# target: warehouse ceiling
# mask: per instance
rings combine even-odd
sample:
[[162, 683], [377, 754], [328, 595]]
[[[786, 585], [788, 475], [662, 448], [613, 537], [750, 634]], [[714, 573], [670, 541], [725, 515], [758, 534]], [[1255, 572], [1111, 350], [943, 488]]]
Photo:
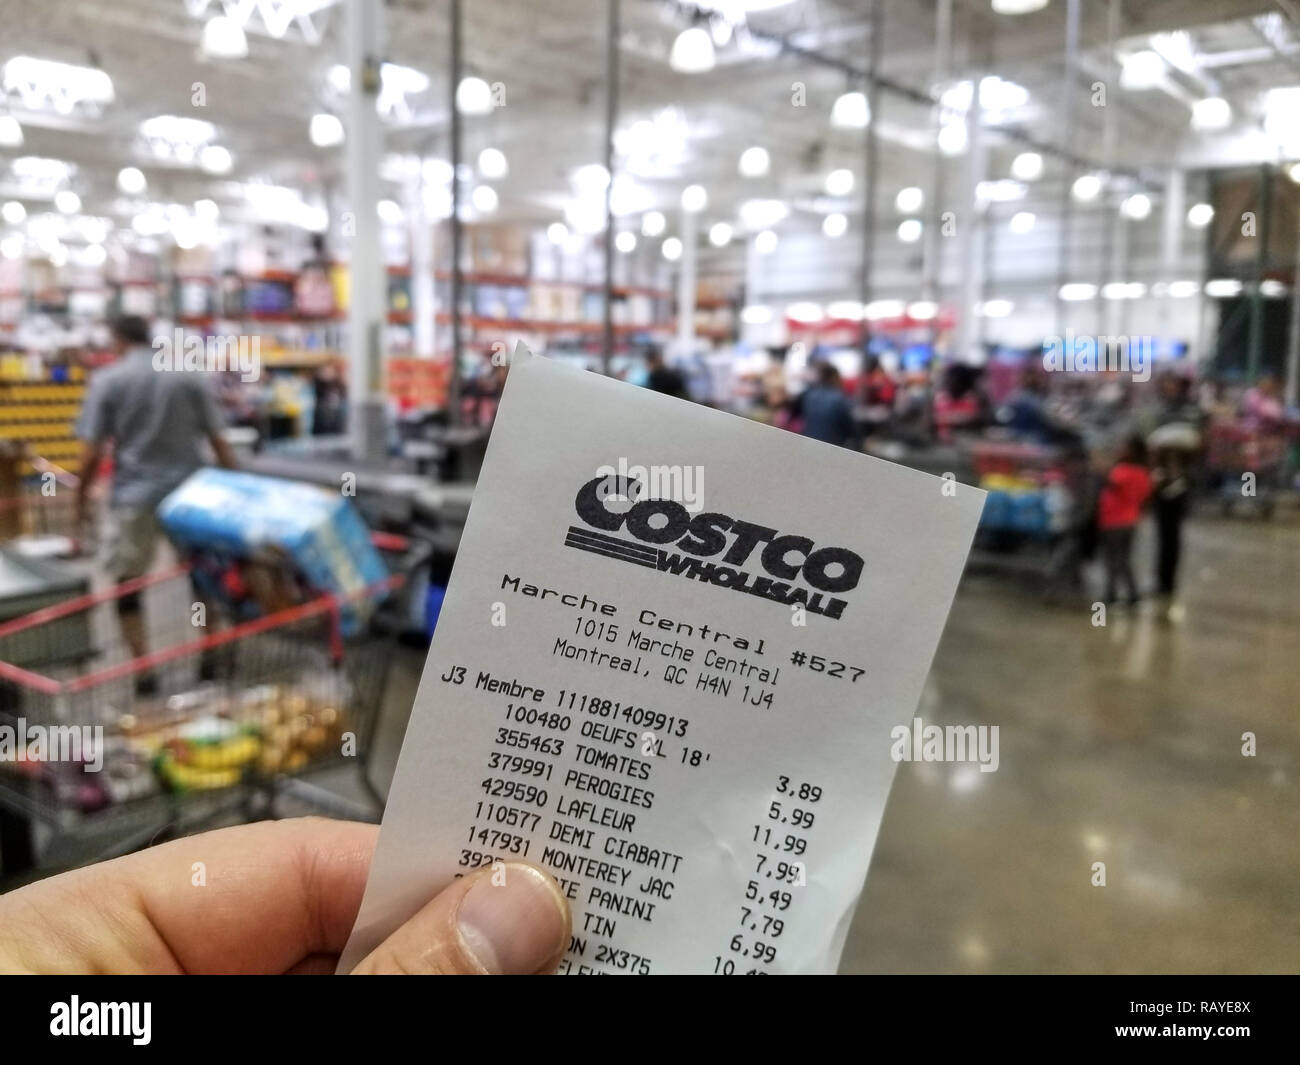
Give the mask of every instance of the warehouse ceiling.
[[[10, 87], [5, 104], [24, 129], [23, 145], [0, 149], [0, 197], [31, 196], [32, 187], [15, 188], [12, 164], [24, 155], [65, 160], [76, 168], [64, 183], [80, 195], [85, 212], [127, 224], [142, 200], [187, 202], [210, 196], [237, 216], [242, 184], [261, 181], [314, 191], [342, 186], [344, 147], [313, 147], [307, 129], [314, 112], [345, 113], [329, 71], [343, 60], [344, 10], [332, 0], [0, 0], [0, 63], [22, 55], [102, 69], [112, 79], [113, 99], [94, 112], [60, 113]], [[882, 204], [902, 186], [931, 183], [939, 112], [927, 103], [936, 84], [994, 75], [1028, 91], [1027, 101], [1009, 109], [991, 135], [990, 177], [1003, 177], [1013, 155], [1031, 146], [1046, 157], [1040, 196], [1084, 167], [1126, 171], [1158, 192], [1164, 170], [1177, 158], [1199, 167], [1285, 156], [1263, 127], [1262, 98], [1268, 89], [1300, 84], [1300, 29], [1290, 18], [1298, 5], [1242, 0], [1082, 0], [1079, 63], [1073, 78], [1076, 126], [1068, 138], [1061, 115], [1069, 80], [1063, 58], [1067, 0], [1020, 17], [994, 14], [987, 0], [954, 3], [951, 62], [945, 75], [936, 65], [935, 0], [885, 0], [880, 72], [886, 84], [877, 101]], [[615, 170], [634, 177], [623, 189], [629, 208], [674, 207], [685, 183], [699, 182], [709, 191], [708, 217], [733, 219], [742, 201], [777, 197], [811, 217], [832, 209], [855, 212], [864, 166], [863, 131], [832, 127], [829, 112], [841, 92], [862, 88], [871, 46], [869, 2], [796, 0], [771, 7], [742, 0], [686, 5], [656, 0], [622, 0], [620, 146]], [[479, 0], [465, 3], [464, 49], [468, 70], [504, 92], [504, 106], [465, 121], [464, 158], [472, 163], [485, 146], [504, 150], [510, 174], [494, 181], [500, 219], [556, 220], [575, 196], [574, 171], [603, 159], [607, 4], [600, 0]], [[424, 157], [448, 157], [448, 3], [444, 0], [397, 0], [386, 5], [390, 61], [427, 75], [427, 87], [398, 97], [385, 137], [389, 152]], [[139, 126], [157, 114], [196, 118], [212, 124], [212, 140], [232, 153], [230, 173], [217, 178], [197, 166], [192, 151], [163, 162]], [[675, 37], [700, 13], [714, 13], [718, 64], [708, 73], [679, 75], [667, 63]], [[204, 22], [224, 11], [247, 21], [248, 58], [211, 60], [199, 51]], [[1166, 58], [1169, 75], [1158, 88], [1121, 89], [1118, 57], [1154, 47]], [[1223, 96], [1232, 107], [1233, 125], [1220, 133], [1194, 133], [1188, 124], [1192, 102], [1207, 95]], [[764, 177], [740, 178], [737, 157], [754, 144], [770, 152], [771, 170]], [[132, 199], [115, 188], [118, 169], [131, 162], [148, 177], [148, 191]], [[825, 195], [825, 176], [840, 166], [856, 173], [858, 189], [838, 199]], [[1105, 106], [1094, 106], [1092, 85], [1106, 83]]]

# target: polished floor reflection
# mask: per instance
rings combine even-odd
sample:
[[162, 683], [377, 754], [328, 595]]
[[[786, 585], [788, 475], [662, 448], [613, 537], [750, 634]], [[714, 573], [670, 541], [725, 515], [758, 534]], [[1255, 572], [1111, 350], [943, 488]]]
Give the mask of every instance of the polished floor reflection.
[[[1207, 517], [1190, 524], [1184, 582], [1185, 620], [1178, 626], [1163, 625], [1152, 613], [1110, 613], [1106, 627], [1093, 627], [1087, 605], [1069, 610], [1042, 605], [1034, 590], [997, 576], [969, 574], [962, 584], [919, 711], [925, 721], [1000, 725], [1000, 769], [985, 775], [968, 766], [904, 763], [899, 770], [842, 964], [844, 972], [1064, 973], [1297, 972], [1300, 964], [1300, 519], [1281, 514], [1271, 522]], [[1106, 886], [1093, 886], [1095, 862], [1105, 862]], [[1242, 754], [1245, 732], [1256, 735], [1257, 755]]]

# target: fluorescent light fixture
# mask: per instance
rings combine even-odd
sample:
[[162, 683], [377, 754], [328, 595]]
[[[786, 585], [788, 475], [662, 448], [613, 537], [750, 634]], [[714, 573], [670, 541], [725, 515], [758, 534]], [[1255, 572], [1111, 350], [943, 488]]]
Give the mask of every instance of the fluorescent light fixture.
[[661, 244], [661, 252], [664, 258], [669, 261], [676, 261], [681, 257], [683, 250], [682, 242], [677, 237], [669, 237]]
[[221, 174], [229, 172], [233, 165], [233, 157], [227, 149], [218, 145], [207, 145], [200, 150], [199, 157], [199, 164], [202, 169], [210, 173]]
[[977, 314], [987, 318], [1004, 318], [1009, 316], [1015, 307], [1012, 301], [1004, 299], [992, 299], [980, 303], [977, 308]]
[[1076, 200], [1083, 202], [1089, 202], [1097, 198], [1103, 187], [1102, 179], [1097, 174], [1083, 174], [1075, 180], [1072, 187], [1072, 194]]
[[212, 199], [204, 198], [195, 202], [193, 206], [196, 217], [210, 223], [216, 221], [220, 215], [220, 210], [216, 202]]
[[463, 115], [482, 115], [490, 113], [493, 109], [492, 89], [484, 79], [472, 75], [462, 78], [456, 90], [456, 107]]
[[658, 211], [650, 211], [643, 216], [641, 228], [642, 234], [647, 237], [655, 237], [663, 233], [666, 225], [665, 215]]
[[778, 235], [773, 231], [769, 229], [765, 229], [755, 235], [754, 240], [754, 247], [757, 253], [764, 255], [773, 253], [777, 248], [779, 241]]
[[377, 214], [381, 222], [386, 225], [395, 226], [400, 225], [404, 219], [404, 212], [401, 206], [395, 201], [391, 199], [383, 199], [377, 202]]
[[822, 232], [826, 237], [834, 239], [843, 236], [847, 229], [847, 218], [843, 213], [835, 212], [824, 217], [822, 225]]
[[139, 128], [140, 132], [150, 143], [156, 154], [167, 155], [174, 154], [177, 148], [188, 147], [195, 149], [211, 141], [215, 135], [215, 128], [210, 122], [190, 117], [165, 114], [152, 117], [141, 122]]
[[19, 258], [23, 255], [25, 248], [25, 242], [23, 237], [17, 234], [13, 234], [0, 240], [0, 256], [7, 259], [14, 259]]
[[204, 54], [214, 58], [237, 59], [246, 57], [248, 53], [248, 45], [243, 26], [235, 19], [221, 14], [212, 18], [206, 22], [203, 29], [201, 47]]
[[1292, 158], [1300, 155], [1300, 129], [1297, 125], [1295, 117], [1300, 110], [1300, 85], [1269, 89], [1264, 95], [1264, 130], [1278, 145], [1283, 155]]
[[4, 93], [18, 96], [27, 110], [49, 110], [66, 116], [79, 108], [97, 110], [114, 99], [114, 92], [111, 78], [103, 70], [26, 56], [16, 56], [4, 63], [2, 79]]
[[897, 238], [904, 243], [916, 243], [923, 234], [923, 223], [917, 219], [906, 219], [897, 227]]
[[637, 245], [637, 238], [635, 234], [630, 231], [620, 231], [615, 238], [615, 245], [617, 250], [623, 254], [629, 254], [635, 250]]
[[1021, 181], [1033, 181], [1038, 179], [1043, 171], [1043, 159], [1040, 153], [1033, 152], [1026, 152], [1016, 155], [1011, 165], [1011, 176]]
[[834, 101], [830, 117], [831, 125], [838, 128], [851, 129], [861, 129], [869, 125], [871, 116], [869, 102], [865, 94], [859, 91], [850, 91], [842, 94]]
[[1067, 283], [1060, 286], [1058, 293], [1060, 299], [1069, 302], [1076, 302], [1092, 300], [1097, 296], [1097, 285], [1089, 283]]
[[1211, 222], [1215, 212], [1212, 204], [1202, 202], [1193, 205], [1187, 212], [1187, 223], [1196, 228], [1203, 228]]
[[119, 171], [116, 181], [118, 189], [126, 195], [141, 195], [147, 187], [147, 180], [142, 171], [135, 167], [125, 167]]
[[310, 121], [309, 134], [312, 144], [318, 147], [330, 147], [341, 143], [344, 139], [344, 128], [340, 119], [335, 115], [328, 113], [318, 113], [313, 115]]
[[552, 223], [548, 226], [546, 231], [548, 239], [553, 245], [562, 246], [568, 241], [570, 233], [567, 226], [562, 222], [557, 221]]
[[834, 197], [841, 197], [849, 195], [852, 191], [854, 186], [854, 176], [851, 170], [840, 168], [831, 171], [827, 176], [825, 182], [825, 189], [827, 194]]
[[722, 247], [726, 245], [731, 241], [733, 233], [731, 225], [726, 222], [719, 222], [711, 226], [709, 232], [709, 240], [712, 245], [716, 247]]
[[483, 177], [489, 180], [498, 180], [504, 178], [508, 172], [508, 162], [504, 153], [497, 148], [487, 147], [482, 150], [478, 157], [478, 168]]
[[844, 321], [860, 321], [863, 317], [863, 305], [860, 301], [852, 300], [840, 300], [829, 303], [826, 309], [827, 316], [832, 319]]
[[914, 214], [920, 210], [924, 202], [923, 190], [918, 187], [907, 187], [900, 190], [896, 196], [895, 205], [898, 212], [904, 214]]
[[471, 203], [478, 212], [485, 214], [493, 213], [497, 208], [499, 201], [498, 195], [492, 187], [487, 185], [478, 185], [471, 191]]
[[967, 132], [965, 122], [961, 120], [952, 120], [944, 122], [937, 135], [937, 145], [942, 154], [949, 156], [955, 156], [964, 153], [967, 148]]
[[748, 305], [741, 310], [741, 319], [743, 323], [751, 325], [760, 325], [769, 323], [772, 318], [772, 312], [770, 307], [759, 305]]
[[681, 208], [688, 213], [698, 213], [706, 208], [708, 201], [707, 193], [703, 186], [696, 184], [686, 186], [681, 195]]
[[1149, 216], [1152, 206], [1150, 198], [1142, 193], [1135, 193], [1124, 200], [1121, 206], [1121, 213], [1126, 217], [1133, 220], [1142, 220]]
[[1177, 298], [1188, 298], [1196, 296], [1200, 291], [1200, 284], [1196, 281], [1188, 280], [1170, 282], [1167, 288], [1167, 293], [1170, 297]]
[[1191, 115], [1191, 125], [1194, 130], [1203, 131], [1214, 131], [1223, 129], [1230, 125], [1232, 120], [1232, 109], [1228, 102], [1220, 97], [1208, 97], [1194, 102]]
[[1023, 235], [1030, 232], [1034, 229], [1036, 222], [1036, 217], [1034, 213], [1025, 211], [1021, 211], [1016, 213], [1010, 220], [1009, 225], [1011, 232], [1019, 235]]
[[13, 226], [22, 224], [28, 215], [25, 207], [21, 202], [11, 200], [4, 203], [0, 210], [0, 216], [6, 224]]
[[677, 72], [690, 74], [703, 73], [712, 70], [715, 65], [715, 54], [713, 42], [708, 31], [701, 27], [693, 26], [682, 31], [675, 40], [671, 49], [669, 60], [670, 67]]
[[106, 250], [101, 243], [92, 243], [86, 247], [81, 256], [81, 262], [85, 265], [93, 267], [103, 265], [107, 258], [107, 254]]
[[1226, 279], [1214, 279], [1206, 282], [1204, 289], [1206, 295], [1213, 298], [1230, 298], [1239, 295], [1244, 287], [1239, 279], [1224, 278]]
[[1037, 11], [1046, 7], [1050, 0], [992, 0], [992, 9], [996, 14], [1011, 15], [1021, 15]]
[[741, 223], [748, 230], [753, 231], [772, 228], [789, 216], [789, 208], [783, 201], [772, 199], [752, 199], [742, 202], [738, 212]]
[[40, 185], [55, 185], [66, 181], [71, 177], [74, 168], [64, 160], [35, 156], [22, 156], [13, 160], [11, 167], [13, 174], [22, 181]]
[[452, 194], [450, 188], [436, 184], [426, 184], [421, 191], [422, 206], [426, 217], [432, 220], [450, 218], [452, 213]]
[[808, 301], [801, 301], [786, 305], [785, 316], [791, 320], [808, 324], [819, 322], [824, 319], [824, 311], [819, 304]]
[[1287, 293], [1287, 286], [1282, 282], [1275, 279], [1264, 279], [1260, 284], [1259, 290], [1261, 295], [1266, 298], [1275, 299], [1284, 297]]
[[877, 320], [897, 318], [902, 316], [906, 309], [903, 301], [894, 299], [881, 299], [867, 304], [864, 313], [867, 320]]
[[921, 321], [926, 321], [934, 319], [938, 312], [938, 305], [932, 301], [923, 300], [913, 302], [907, 305], [907, 315], [914, 320]]
[[74, 214], [81, 209], [81, 199], [77, 193], [65, 189], [55, 193], [54, 204], [57, 210], [63, 214]]
[[1166, 72], [1166, 62], [1156, 51], [1145, 49], [1122, 58], [1121, 77], [1121, 86], [1126, 89], [1135, 90], [1143, 90], [1157, 87], [1164, 80]]
[[[1024, 86], [990, 74], [980, 80], [979, 102], [986, 123], [996, 125], [1004, 121], [1007, 117], [1005, 113], [1025, 106], [1029, 100], [1029, 92]], [[951, 84], [940, 96], [941, 107], [952, 114], [961, 116], [959, 120], [964, 124], [965, 113], [969, 111], [973, 97], [973, 83], [968, 79]]]
[[748, 178], [755, 178], [765, 176], [770, 170], [770, 155], [765, 148], [755, 146], [747, 149], [739, 156], [738, 170], [741, 175]]
[[572, 185], [581, 196], [595, 196], [602, 195], [610, 182], [610, 175], [603, 165], [595, 163], [582, 165], [576, 169], [571, 176]]
[[1127, 300], [1140, 298], [1146, 294], [1146, 286], [1139, 282], [1123, 282], [1115, 281], [1104, 284], [1101, 289], [1101, 296], [1107, 300]]
[[11, 115], [0, 115], [0, 147], [7, 148], [20, 147], [24, 140], [22, 128], [19, 122]]

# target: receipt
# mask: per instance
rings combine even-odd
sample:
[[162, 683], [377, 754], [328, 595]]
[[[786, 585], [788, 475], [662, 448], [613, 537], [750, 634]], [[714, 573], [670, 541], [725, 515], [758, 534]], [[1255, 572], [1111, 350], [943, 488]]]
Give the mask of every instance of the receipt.
[[571, 903], [574, 933], [560, 973], [834, 973], [865, 877], [894, 771], [890, 729], [911, 722], [984, 501], [979, 490], [529, 355], [516, 352], [401, 751], [361, 909], [339, 970], [348, 971], [453, 878], [498, 861], [528, 859], [550, 870]]

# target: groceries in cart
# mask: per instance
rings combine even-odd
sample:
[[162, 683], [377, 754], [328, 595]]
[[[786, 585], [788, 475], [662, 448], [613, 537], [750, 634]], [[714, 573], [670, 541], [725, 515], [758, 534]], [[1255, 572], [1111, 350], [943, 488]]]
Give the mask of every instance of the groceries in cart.
[[388, 573], [366, 526], [342, 490], [335, 493], [317, 486], [210, 467], [194, 473], [159, 504], [158, 519], [179, 552], [195, 562], [195, 578], [204, 592], [233, 607], [235, 616], [249, 616], [250, 612], [273, 613], [317, 593], [348, 598], [341, 615], [345, 634], [356, 632], [366, 619], [375, 597], [357, 594], [384, 581]]

